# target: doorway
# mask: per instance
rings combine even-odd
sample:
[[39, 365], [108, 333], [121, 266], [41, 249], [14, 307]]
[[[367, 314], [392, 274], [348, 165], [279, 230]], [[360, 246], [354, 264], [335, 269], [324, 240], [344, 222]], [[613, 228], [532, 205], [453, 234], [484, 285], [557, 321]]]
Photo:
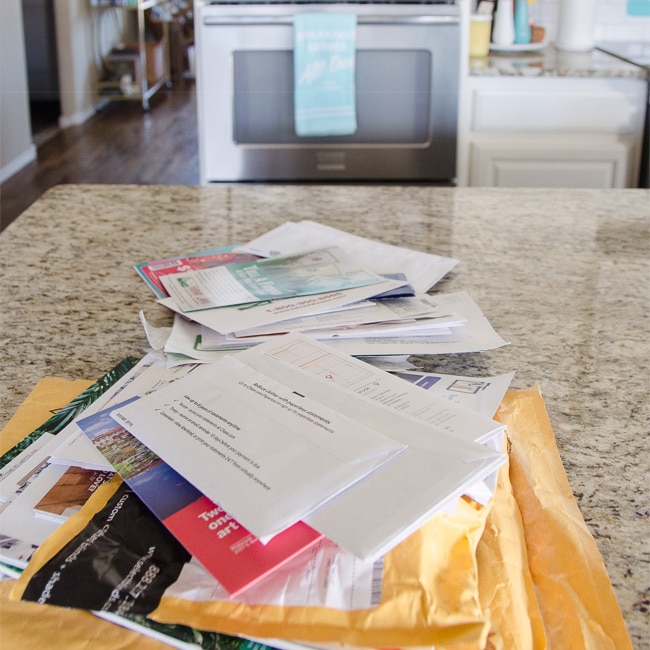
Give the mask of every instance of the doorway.
[[54, 10], [54, 3], [50, 0], [22, 0], [23, 17], [29, 98], [31, 127], [34, 144], [38, 146], [58, 132], [61, 112]]

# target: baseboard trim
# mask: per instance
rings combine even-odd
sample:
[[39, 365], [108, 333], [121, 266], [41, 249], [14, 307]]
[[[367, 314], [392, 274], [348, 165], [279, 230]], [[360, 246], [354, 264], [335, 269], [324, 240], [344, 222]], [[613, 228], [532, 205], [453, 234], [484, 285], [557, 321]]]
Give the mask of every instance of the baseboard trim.
[[95, 113], [95, 107], [93, 106], [83, 111], [78, 111], [69, 115], [60, 115], [58, 122], [60, 128], [66, 128], [79, 125], [91, 118]]
[[17, 173], [26, 166], [35, 160], [37, 156], [37, 149], [35, 145], [31, 144], [28, 149], [1, 168], [0, 169], [0, 183], [4, 182]]

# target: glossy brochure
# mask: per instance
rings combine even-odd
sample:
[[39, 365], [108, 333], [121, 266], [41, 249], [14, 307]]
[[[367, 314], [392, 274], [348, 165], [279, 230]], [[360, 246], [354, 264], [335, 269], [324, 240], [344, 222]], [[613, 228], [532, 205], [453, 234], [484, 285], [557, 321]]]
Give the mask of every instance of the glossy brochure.
[[79, 420], [79, 425], [91, 441], [112, 464], [114, 468], [152, 512], [183, 545], [223, 586], [231, 596], [236, 595], [295, 555], [303, 551], [320, 539], [321, 535], [303, 523], [297, 525], [264, 546], [217, 504], [210, 500], [110, 417], [111, 408]]
[[377, 284], [381, 285], [383, 278], [356, 265], [342, 250], [335, 248], [324, 248], [300, 252], [294, 254], [165, 275], [160, 278], [167, 292], [184, 312], [237, 305], [244, 305], [299, 296], [306, 296]]

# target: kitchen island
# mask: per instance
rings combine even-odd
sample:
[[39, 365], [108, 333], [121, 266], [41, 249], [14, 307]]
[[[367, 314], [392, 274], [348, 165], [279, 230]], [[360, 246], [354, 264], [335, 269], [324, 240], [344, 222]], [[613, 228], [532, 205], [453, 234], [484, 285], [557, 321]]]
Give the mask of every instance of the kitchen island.
[[458, 259], [459, 263], [433, 292], [468, 291], [509, 346], [487, 352], [411, 359], [418, 368], [459, 375], [486, 376], [515, 371], [514, 388], [541, 386], [566, 473], [582, 513], [602, 555], [635, 646], [641, 648], [648, 638], [648, 464], [650, 289], [650, 191], [640, 190], [577, 190], [446, 188], [398, 185], [227, 185], [210, 187], [62, 185], [47, 192], [2, 233], [2, 347], [0, 352], [2, 392], [0, 419], [2, 426], [44, 375], [95, 379], [127, 355], [142, 356], [147, 346], [138, 315], [140, 309], [154, 325], [170, 325], [171, 314], [155, 303], [153, 295], [132, 268], [135, 263], [246, 241], [287, 220], [312, 219], [366, 237]]

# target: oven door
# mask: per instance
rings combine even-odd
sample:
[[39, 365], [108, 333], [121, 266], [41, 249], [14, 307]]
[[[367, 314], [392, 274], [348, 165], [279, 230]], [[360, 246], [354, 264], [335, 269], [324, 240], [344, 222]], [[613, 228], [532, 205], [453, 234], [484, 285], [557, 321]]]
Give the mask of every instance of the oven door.
[[251, 180], [451, 180], [455, 175], [458, 102], [460, 19], [451, 5], [318, 5], [318, 11], [353, 11], [357, 13], [356, 94], [357, 131], [351, 136], [301, 137], [295, 134], [293, 104], [293, 12], [309, 10], [305, 5], [206, 5], [197, 13], [197, 89], [199, 120], [199, 142], [202, 182]]

